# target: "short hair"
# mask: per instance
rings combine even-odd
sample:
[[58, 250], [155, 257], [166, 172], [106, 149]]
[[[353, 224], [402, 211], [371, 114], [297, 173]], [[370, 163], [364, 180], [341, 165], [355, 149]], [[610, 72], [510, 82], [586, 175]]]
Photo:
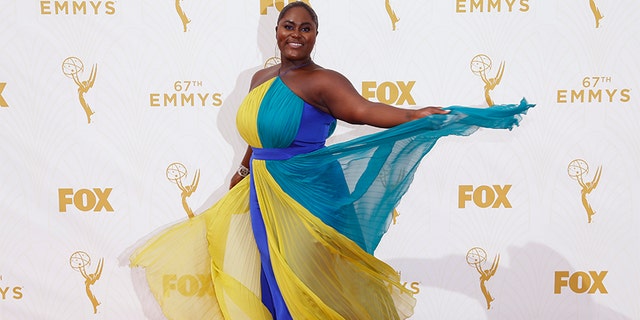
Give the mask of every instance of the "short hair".
[[308, 11], [308, 12], [311, 16], [313, 21], [316, 25], [316, 29], [318, 29], [318, 17], [316, 13], [311, 7], [311, 6], [306, 3], [302, 1], [294, 1], [296, 2], [291, 2], [282, 9], [278, 17], [277, 22], [278, 24], [280, 21], [289, 9], [296, 7], [301, 7]]

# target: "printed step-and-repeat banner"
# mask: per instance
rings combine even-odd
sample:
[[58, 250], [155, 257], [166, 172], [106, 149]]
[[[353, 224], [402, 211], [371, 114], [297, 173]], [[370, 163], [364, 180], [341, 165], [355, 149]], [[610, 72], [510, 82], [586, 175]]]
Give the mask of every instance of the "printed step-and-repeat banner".
[[[518, 103], [523, 97], [537, 105], [513, 131], [481, 130], [470, 137], [444, 137], [423, 161], [376, 255], [396, 268], [407, 288], [419, 299], [413, 319], [640, 319], [640, 196], [640, 129], [639, 1], [585, 0], [559, 1], [521, 0], [340, 0], [310, 0], [319, 15], [319, 34], [313, 57], [319, 65], [342, 72], [365, 98], [405, 108], [433, 105], [469, 105], [483, 108], [491, 104]], [[254, 72], [279, 60], [274, 28], [285, 0], [146, 0], [124, 1], [4, 0], [0, 2], [0, 213], [0, 319], [163, 319], [156, 303], [149, 295], [138, 270], [130, 270], [126, 260], [134, 247], [166, 226], [202, 212], [226, 191], [246, 147], [235, 130], [235, 113]], [[197, 275], [165, 276], [165, 295], [208, 295]], [[331, 143], [373, 132], [372, 128], [340, 124]]]

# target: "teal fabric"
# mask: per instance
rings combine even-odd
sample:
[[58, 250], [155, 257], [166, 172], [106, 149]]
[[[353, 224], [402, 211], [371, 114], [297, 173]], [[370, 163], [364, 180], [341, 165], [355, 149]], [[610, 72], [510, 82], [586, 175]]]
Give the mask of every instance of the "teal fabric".
[[500, 105], [482, 109], [457, 106], [447, 107], [451, 112], [445, 115], [434, 115], [410, 122], [376, 133], [345, 142], [331, 145], [310, 153], [298, 155], [286, 160], [278, 161], [270, 161], [267, 165], [269, 171], [283, 189], [288, 194], [327, 224], [352, 240], [369, 253], [373, 253], [390, 224], [393, 210], [407, 190], [412, 181], [416, 169], [422, 159], [433, 147], [439, 138], [450, 135], [467, 136], [481, 127], [510, 130], [519, 124], [521, 117], [530, 108], [534, 106], [523, 99], [520, 104]]
[[303, 109], [304, 101], [296, 95], [277, 77], [263, 98], [258, 112], [257, 121], [257, 128], [261, 143], [263, 148], [286, 148], [292, 143], [297, 134]]

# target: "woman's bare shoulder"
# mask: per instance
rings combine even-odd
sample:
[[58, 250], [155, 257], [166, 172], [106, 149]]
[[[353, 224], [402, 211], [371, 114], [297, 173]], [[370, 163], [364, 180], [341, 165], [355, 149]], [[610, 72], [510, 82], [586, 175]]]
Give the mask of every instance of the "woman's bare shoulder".
[[328, 81], [344, 78], [345, 78], [342, 74], [334, 70], [320, 67], [319, 67], [312, 70], [312, 76], [319, 80]]
[[346, 90], [350, 91], [353, 87], [349, 79], [341, 73], [337, 71], [330, 69], [323, 69], [315, 69], [311, 74], [311, 79], [315, 90], [322, 95], [332, 94], [342, 92]]
[[350, 83], [348, 79], [342, 74], [336, 71], [331, 69], [322, 68], [318, 68], [313, 70], [309, 73], [309, 79], [313, 85], [315, 89], [322, 91], [335, 89], [337, 87], [341, 87], [345, 85]]
[[347, 94], [352, 94], [356, 93], [355, 90], [349, 80], [342, 74], [332, 69], [317, 68], [308, 72], [307, 81], [300, 81], [303, 90], [299, 90], [304, 93], [304, 98], [313, 105], [329, 113], [329, 108], [333, 101], [339, 100]]

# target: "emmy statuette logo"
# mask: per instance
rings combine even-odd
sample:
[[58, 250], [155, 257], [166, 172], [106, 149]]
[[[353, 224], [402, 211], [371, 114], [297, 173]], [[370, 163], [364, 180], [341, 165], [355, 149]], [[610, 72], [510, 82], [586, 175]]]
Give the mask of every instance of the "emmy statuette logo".
[[600, 26], [600, 20], [604, 17], [597, 6], [595, 2], [595, 0], [589, 0], [590, 7], [595, 20], [595, 28], [599, 28]]
[[392, 224], [395, 225], [398, 223], [398, 218], [400, 215], [400, 213], [396, 210], [398, 209], [394, 209], [392, 213]]
[[265, 62], [263, 68], [266, 68], [277, 65], [278, 64], [281, 62], [280, 58], [276, 56], [275, 56], [268, 58]]
[[179, 163], [172, 163], [167, 167], [166, 172], [166, 177], [172, 182], [176, 184], [181, 191], [181, 195], [182, 203], [183, 207], [189, 218], [193, 218], [194, 214], [187, 202], [187, 198], [191, 196], [196, 190], [199, 182], [200, 176], [200, 171], [196, 169], [196, 172], [192, 180], [191, 184], [185, 186], [182, 180], [187, 177], [187, 169], [183, 164]]
[[187, 32], [187, 26], [191, 21], [187, 16], [183, 9], [181, 5], [182, 0], [175, 0], [175, 5], [176, 11], [182, 23], [183, 28], [183, 32]]
[[484, 89], [485, 99], [488, 105], [489, 106], [493, 106], [494, 102], [489, 94], [500, 84], [504, 73], [505, 62], [501, 62], [496, 73], [495, 77], [491, 78], [486, 73], [492, 69], [492, 61], [487, 55], [483, 54], [478, 54], [472, 58], [470, 65], [471, 70], [475, 75], [480, 76], [484, 84]]
[[97, 73], [97, 65], [95, 64], [92, 66], [90, 74], [87, 80], [82, 81], [79, 76], [84, 70], [84, 64], [78, 57], [67, 57], [62, 64], [62, 71], [65, 76], [72, 78], [74, 82], [78, 86], [78, 90], [77, 88], [79, 102], [86, 114], [88, 123], [91, 123], [91, 117], [94, 113], [94, 112], [86, 101], [84, 96], [93, 86], [95, 82]]
[[385, 0], [385, 8], [390, 19], [392, 24], [392, 30], [395, 31], [396, 29], [396, 24], [399, 20], [399, 19], [396, 15], [395, 11], [392, 8], [390, 2], [390, 0]]
[[104, 259], [102, 257], [99, 261], [95, 271], [92, 273], [88, 273], [87, 269], [91, 264], [91, 260], [90, 256], [86, 253], [82, 251], [76, 251], [71, 255], [69, 260], [71, 268], [76, 271], [80, 272], [85, 280], [85, 288], [86, 294], [90, 301], [93, 307], [94, 314], [98, 313], [97, 312], [97, 307], [100, 303], [95, 296], [91, 290], [91, 286], [95, 284], [100, 278], [103, 270]]
[[593, 209], [588, 201], [587, 197], [597, 186], [600, 180], [602, 171], [602, 167], [600, 166], [597, 168], [591, 181], [585, 181], [585, 177], [589, 172], [589, 166], [586, 161], [579, 159], [575, 159], [569, 163], [567, 170], [569, 177], [577, 181], [581, 188], [581, 197], [582, 203], [587, 213], [588, 223], [592, 223], [592, 216], [596, 213]]
[[491, 309], [491, 303], [494, 299], [486, 287], [486, 282], [492, 278], [495, 274], [498, 268], [500, 257], [499, 253], [496, 255], [490, 268], [488, 269], [484, 269], [483, 266], [487, 260], [487, 254], [485, 250], [479, 247], [474, 247], [467, 252], [466, 256], [466, 260], [467, 264], [475, 269], [480, 275], [479, 279], [480, 281], [480, 287], [486, 301], [487, 309]]
[[6, 83], [2, 82], [0, 82], [0, 107], [9, 107], [7, 102], [6, 101], [2, 96], [2, 93], [6, 85]]

